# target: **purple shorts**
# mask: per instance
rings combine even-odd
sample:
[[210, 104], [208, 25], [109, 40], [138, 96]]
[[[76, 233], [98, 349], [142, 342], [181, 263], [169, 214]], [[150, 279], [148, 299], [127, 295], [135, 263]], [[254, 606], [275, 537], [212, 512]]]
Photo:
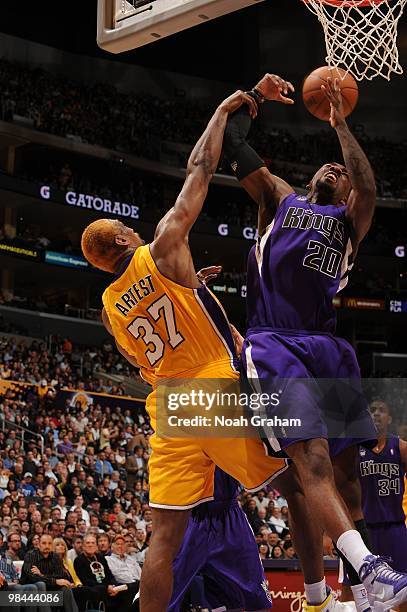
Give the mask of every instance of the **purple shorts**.
[[245, 514], [236, 501], [223, 503], [218, 502], [219, 512], [204, 517], [204, 512], [197, 516], [190, 518], [186, 533], [180, 550], [174, 562], [174, 584], [173, 593], [168, 612], [177, 612], [180, 608], [183, 599], [195, 576], [200, 575], [208, 578], [219, 586], [219, 592], [227, 593], [228, 601], [218, 601], [218, 608], [225, 604], [228, 609], [259, 610], [272, 608], [271, 598], [267, 590], [265, 576], [254, 536]]
[[367, 525], [371, 541], [372, 553], [382, 556], [389, 557], [393, 560], [389, 564], [396, 570], [402, 572], [407, 572], [407, 528], [404, 522], [400, 523], [392, 523], [380, 525]]
[[296, 331], [263, 328], [248, 331], [242, 353], [244, 383], [251, 392], [264, 393], [278, 398], [278, 402], [271, 402], [261, 409], [265, 418], [270, 420], [263, 425], [262, 437], [266, 438], [273, 452], [284, 456], [284, 449], [298, 441], [321, 438], [328, 439], [332, 458], [336, 456], [349, 447], [363, 442], [370, 446], [376, 444], [377, 434], [362, 391], [359, 368], [354, 350], [346, 340], [322, 333], [314, 334]]

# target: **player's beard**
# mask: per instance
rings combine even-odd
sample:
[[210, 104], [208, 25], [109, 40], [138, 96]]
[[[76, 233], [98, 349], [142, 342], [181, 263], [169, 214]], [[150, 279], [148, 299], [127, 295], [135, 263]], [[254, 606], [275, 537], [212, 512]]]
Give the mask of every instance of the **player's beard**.
[[324, 181], [323, 179], [318, 179], [316, 183], [316, 188], [317, 192], [326, 197], [334, 197], [336, 190], [337, 184], [332, 183], [328, 181]]

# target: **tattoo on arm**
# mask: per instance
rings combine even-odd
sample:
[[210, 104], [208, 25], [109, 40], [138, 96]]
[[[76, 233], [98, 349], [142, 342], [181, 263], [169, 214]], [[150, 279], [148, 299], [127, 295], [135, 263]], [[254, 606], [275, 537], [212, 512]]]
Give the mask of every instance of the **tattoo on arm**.
[[369, 161], [366, 155], [354, 136], [350, 131], [346, 124], [337, 129], [337, 132], [341, 146], [346, 166], [350, 174], [350, 180], [355, 191], [375, 191], [375, 181], [374, 174]]

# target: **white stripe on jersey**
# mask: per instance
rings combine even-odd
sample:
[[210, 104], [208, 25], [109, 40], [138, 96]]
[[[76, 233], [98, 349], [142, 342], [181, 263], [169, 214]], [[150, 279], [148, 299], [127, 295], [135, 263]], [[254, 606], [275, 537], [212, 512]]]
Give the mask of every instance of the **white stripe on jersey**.
[[[257, 370], [252, 357], [252, 346], [250, 342], [248, 342], [248, 345], [245, 350], [246, 364], [246, 373], [250, 383], [254, 391], [259, 394], [262, 393], [261, 387]], [[281, 447], [277, 439], [274, 435], [272, 427], [267, 427], [267, 431], [264, 430], [267, 435], [267, 439], [270, 444], [271, 448], [276, 452], [281, 451]], [[261, 417], [267, 417], [267, 415], [264, 407], [260, 407], [259, 413]]]
[[268, 239], [274, 226], [275, 220], [274, 218], [273, 221], [270, 223], [261, 239], [257, 241], [255, 252], [260, 278], [261, 274], [263, 259], [264, 250]]
[[348, 241], [346, 248], [345, 253], [342, 260], [340, 282], [337, 291], [338, 294], [342, 289], [344, 289], [348, 282], [348, 278], [349, 274], [353, 267], [353, 262], [349, 263], [353, 249], [350, 238]]

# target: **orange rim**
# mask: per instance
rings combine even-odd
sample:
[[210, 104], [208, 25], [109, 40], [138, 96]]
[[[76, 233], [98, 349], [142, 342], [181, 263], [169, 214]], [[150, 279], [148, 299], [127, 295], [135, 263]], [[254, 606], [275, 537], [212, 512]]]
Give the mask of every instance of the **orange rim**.
[[[356, 0], [320, 0], [322, 4], [335, 7], [345, 7], [343, 8], [358, 7], [356, 8], [370, 6], [373, 4], [377, 4], [377, 5], [381, 4], [384, 0], [364, 0], [360, 1]], [[308, 5], [309, 0], [301, 0]]]

